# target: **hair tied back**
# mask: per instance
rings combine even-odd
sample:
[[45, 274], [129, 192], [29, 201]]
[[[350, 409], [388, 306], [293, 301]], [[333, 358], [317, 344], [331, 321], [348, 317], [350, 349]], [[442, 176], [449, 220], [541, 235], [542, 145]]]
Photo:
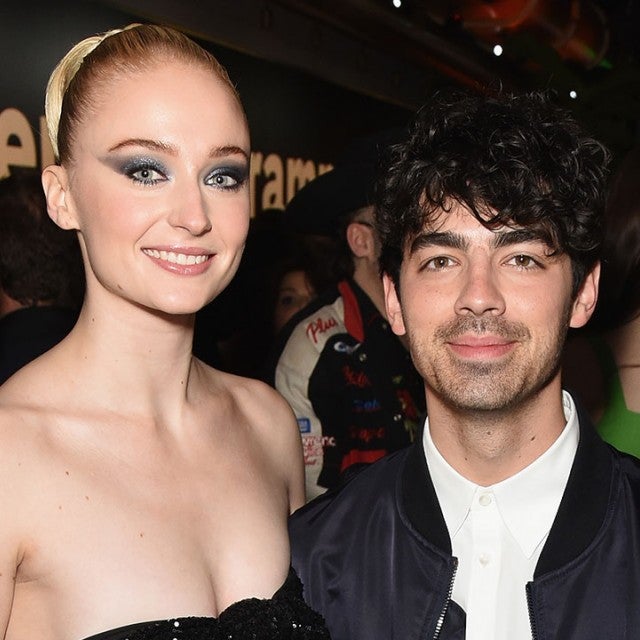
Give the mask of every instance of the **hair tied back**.
[[45, 112], [48, 134], [57, 162], [59, 159], [58, 134], [64, 96], [86, 57], [92, 53], [105, 39], [129, 29], [139, 26], [139, 23], [133, 23], [121, 28], [113, 29], [106, 32], [88, 37], [81, 41], [71, 48], [54, 69], [47, 84], [45, 99]]

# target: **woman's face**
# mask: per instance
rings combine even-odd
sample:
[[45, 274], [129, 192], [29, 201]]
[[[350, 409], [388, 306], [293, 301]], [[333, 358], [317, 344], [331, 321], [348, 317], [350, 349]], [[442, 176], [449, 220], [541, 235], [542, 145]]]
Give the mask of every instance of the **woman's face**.
[[316, 292], [312, 285], [310, 284], [304, 271], [300, 270], [286, 272], [279, 284], [274, 312], [274, 326], [276, 333], [280, 330], [292, 316], [304, 307], [316, 297]]
[[143, 72], [122, 75], [99, 89], [88, 116], [77, 127], [70, 166], [66, 167], [68, 179], [67, 203], [73, 226], [79, 230], [87, 274], [88, 296], [116, 297], [150, 309], [173, 314], [191, 314], [215, 297], [231, 281], [241, 257], [249, 224], [249, 135], [242, 109], [223, 82], [203, 67], [162, 59]]

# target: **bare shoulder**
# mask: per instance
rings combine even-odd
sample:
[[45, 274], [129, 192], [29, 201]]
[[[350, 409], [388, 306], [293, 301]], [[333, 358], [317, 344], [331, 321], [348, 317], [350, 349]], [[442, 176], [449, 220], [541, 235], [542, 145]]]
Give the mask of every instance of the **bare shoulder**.
[[33, 431], [38, 421], [36, 417], [41, 411], [37, 394], [29, 392], [28, 383], [29, 376], [25, 376], [20, 371], [0, 387], [0, 460], [6, 455], [11, 455], [11, 445], [15, 446], [33, 437]]
[[243, 377], [219, 371], [206, 367], [207, 385], [214, 393], [217, 399], [229, 404], [233, 411], [238, 412], [244, 421], [258, 432], [264, 430], [268, 431], [271, 437], [280, 433], [285, 437], [297, 433], [295, 418], [291, 408], [285, 399], [274, 389], [262, 381]]
[[16, 488], [16, 483], [22, 474], [18, 474], [19, 469], [29, 469], [29, 473], [33, 473], [39, 459], [43, 461], [48, 457], [42, 454], [47, 445], [46, 425], [52, 423], [54, 419], [48, 420], [47, 400], [39, 395], [38, 390], [31, 385], [31, 375], [19, 372], [0, 387], [0, 478], [10, 472], [13, 476], [12, 486]]
[[285, 399], [275, 390], [263, 382], [213, 370], [207, 367], [206, 372], [208, 388], [212, 391], [211, 402], [219, 406], [226, 405], [230, 420], [236, 429], [243, 427], [249, 438], [260, 452], [260, 456], [276, 474], [282, 478], [289, 489], [291, 504], [297, 505], [303, 494], [303, 464], [301, 439], [294, 413]]
[[[17, 386], [7, 384], [0, 387], [0, 512], [11, 516], [2, 518], [0, 529], [0, 576], [5, 575], [15, 576], [26, 549], [25, 545], [29, 535], [31, 519], [31, 514], [36, 513], [39, 497], [47, 486], [47, 456], [45, 452], [47, 440], [41, 428], [43, 422], [40, 409], [28, 401], [28, 396]], [[5, 604], [6, 591], [1, 598], [0, 607]], [[3, 585], [0, 589], [4, 590], [7, 585]]]
[[0, 491], [2, 491], [2, 478], [10, 473], [14, 496], [20, 494], [22, 499], [29, 493], [54, 462], [57, 444], [62, 438], [63, 413], [66, 393], [55, 384], [56, 377], [52, 369], [32, 363], [16, 373], [0, 387]]

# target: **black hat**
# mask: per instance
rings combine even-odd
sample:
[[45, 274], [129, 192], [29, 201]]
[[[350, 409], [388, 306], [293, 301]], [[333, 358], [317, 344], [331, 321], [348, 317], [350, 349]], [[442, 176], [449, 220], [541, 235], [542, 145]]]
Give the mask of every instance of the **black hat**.
[[406, 139], [408, 130], [398, 127], [377, 132], [354, 140], [347, 148], [332, 170], [319, 176], [308, 183], [296, 193], [284, 211], [284, 222], [293, 230], [300, 233], [334, 236], [339, 233], [339, 221], [344, 215], [373, 203], [373, 195], [378, 166], [387, 148]]

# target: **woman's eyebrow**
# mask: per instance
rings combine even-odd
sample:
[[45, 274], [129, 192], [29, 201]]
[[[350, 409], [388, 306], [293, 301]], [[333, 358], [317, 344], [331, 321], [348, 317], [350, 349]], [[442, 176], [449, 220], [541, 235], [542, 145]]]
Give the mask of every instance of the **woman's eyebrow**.
[[249, 157], [246, 151], [238, 146], [232, 145], [228, 145], [226, 146], [214, 147], [210, 150], [209, 155], [210, 157], [215, 158], [233, 155], [240, 155], [244, 157], [244, 159], [248, 161]]
[[[153, 151], [165, 153], [175, 156], [178, 156], [178, 150], [175, 146], [168, 143], [151, 139], [141, 138], [129, 138], [118, 143], [109, 149], [110, 152], [115, 151], [132, 146], [141, 147]], [[245, 150], [235, 145], [226, 145], [222, 146], [216, 146], [211, 148], [208, 155], [212, 158], [216, 158], [234, 155], [240, 155], [248, 162], [249, 156]]]
[[142, 147], [151, 150], [170, 154], [171, 155], [177, 155], [177, 150], [173, 145], [156, 140], [141, 138], [129, 138], [118, 143], [109, 149], [110, 152], [120, 150], [120, 149], [132, 146]]

